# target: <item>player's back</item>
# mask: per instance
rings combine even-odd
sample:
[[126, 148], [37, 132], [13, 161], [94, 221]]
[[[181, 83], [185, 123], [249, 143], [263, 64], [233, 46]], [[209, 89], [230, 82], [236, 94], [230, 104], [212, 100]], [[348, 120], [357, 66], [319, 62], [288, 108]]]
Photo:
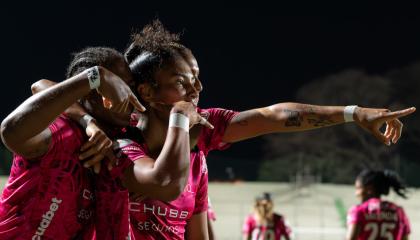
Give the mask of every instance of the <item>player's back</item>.
[[377, 198], [372, 198], [350, 210], [349, 217], [349, 222], [352, 224], [357, 224], [359, 230], [358, 239], [361, 240], [400, 240], [410, 232], [408, 220], [402, 208], [392, 202], [386, 201], [382, 201]]

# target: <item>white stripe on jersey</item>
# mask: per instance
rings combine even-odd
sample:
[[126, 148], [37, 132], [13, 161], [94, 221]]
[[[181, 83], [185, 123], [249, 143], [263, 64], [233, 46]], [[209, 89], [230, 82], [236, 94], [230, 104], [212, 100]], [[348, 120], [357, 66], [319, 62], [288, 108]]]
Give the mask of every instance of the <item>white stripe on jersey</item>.
[[113, 142], [113, 148], [114, 150], [123, 148], [123, 147], [127, 146], [132, 143], [133, 143], [133, 141], [129, 139], [118, 139]]

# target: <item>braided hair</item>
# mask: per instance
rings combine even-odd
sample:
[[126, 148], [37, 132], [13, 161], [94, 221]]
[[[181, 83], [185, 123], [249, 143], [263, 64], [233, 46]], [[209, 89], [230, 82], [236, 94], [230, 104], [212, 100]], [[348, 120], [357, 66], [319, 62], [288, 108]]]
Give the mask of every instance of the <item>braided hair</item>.
[[402, 181], [398, 175], [395, 171], [387, 170], [372, 170], [364, 170], [359, 174], [357, 178], [363, 186], [371, 186], [375, 192], [375, 194], [379, 196], [384, 195], [388, 195], [391, 187], [396, 193], [396, 194], [403, 198], [407, 198], [407, 191], [406, 187], [402, 182]]
[[118, 61], [115, 59], [124, 59], [123, 55], [115, 49], [107, 47], [88, 47], [78, 52], [73, 54], [73, 58], [71, 62], [68, 67], [66, 77], [69, 78], [80, 73], [89, 68], [95, 66], [102, 66], [108, 69], [112, 68], [113, 64]]

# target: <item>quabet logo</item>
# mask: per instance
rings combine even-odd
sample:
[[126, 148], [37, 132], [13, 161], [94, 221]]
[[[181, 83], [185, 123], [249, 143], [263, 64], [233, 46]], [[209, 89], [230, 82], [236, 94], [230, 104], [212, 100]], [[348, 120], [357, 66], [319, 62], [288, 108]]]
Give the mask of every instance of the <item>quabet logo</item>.
[[35, 234], [33, 235], [32, 240], [41, 240], [41, 236], [43, 236], [46, 230], [50, 224], [55, 214], [59, 207], [59, 204], [63, 201], [54, 197], [51, 201], [53, 201], [52, 202], [49, 208], [49, 211], [42, 215], [42, 219], [39, 225]]

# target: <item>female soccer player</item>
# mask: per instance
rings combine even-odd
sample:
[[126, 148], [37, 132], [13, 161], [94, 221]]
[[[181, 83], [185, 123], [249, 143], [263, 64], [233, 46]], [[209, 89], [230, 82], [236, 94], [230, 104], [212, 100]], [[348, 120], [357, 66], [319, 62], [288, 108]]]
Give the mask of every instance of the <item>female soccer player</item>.
[[[143, 108], [126, 83], [131, 78], [131, 74], [122, 55], [113, 49], [97, 48], [90, 48], [85, 50], [90, 60], [89, 64], [77, 69], [70, 78], [40, 93], [33, 95], [25, 101], [4, 119], [1, 125], [1, 137], [6, 146], [15, 153], [11, 173], [0, 199], [0, 239], [90, 239], [93, 230], [94, 190], [92, 182], [92, 174], [79, 163], [79, 150], [85, 139], [83, 132], [76, 123], [60, 113], [81, 98], [85, 108], [98, 119], [106, 119], [111, 125], [122, 126], [128, 124], [133, 104], [139, 111]], [[112, 106], [108, 109], [104, 108], [101, 95], [107, 99]]]
[[404, 212], [403, 208], [389, 201], [381, 200], [381, 195], [388, 195], [391, 187], [401, 198], [406, 198], [406, 189], [395, 172], [388, 170], [381, 171], [369, 170], [363, 170], [356, 179], [355, 186], [356, 190], [355, 193], [362, 203], [350, 209], [348, 213], [348, 227], [347, 240], [371, 240], [375, 239], [398, 240], [408, 240], [408, 236], [410, 232], [410, 227], [408, 219]]
[[[94, 220], [97, 239], [126, 239], [129, 233], [128, 216], [128, 191], [161, 200], [169, 201], [176, 198], [184, 188], [189, 170], [189, 127], [200, 122], [202, 117], [198, 114], [194, 105], [189, 102], [179, 101], [172, 106], [165, 146], [165, 152], [152, 164], [139, 164], [135, 161], [124, 161], [128, 158], [135, 159], [138, 146], [136, 139], [140, 136], [139, 129], [127, 127], [131, 110], [127, 110], [126, 120], [118, 125], [113, 124], [112, 117], [115, 113], [95, 105], [103, 101], [96, 94], [92, 95], [93, 103], [84, 102], [83, 106], [96, 116], [100, 116], [95, 121], [77, 102], [65, 111], [67, 116], [83, 125], [89, 138], [87, 142], [81, 146], [81, 150], [87, 150], [78, 158], [86, 158], [97, 152], [96, 157], [103, 158], [106, 153], [107, 145], [112, 143], [98, 127], [98, 124], [109, 135], [116, 140], [115, 145], [118, 165], [109, 172], [104, 165], [102, 169], [95, 169], [96, 174], [93, 179], [94, 192], [96, 203]], [[76, 74], [92, 64], [104, 62], [126, 78], [127, 83], [131, 85], [131, 73], [122, 55], [113, 49], [105, 48], [89, 48], [76, 54], [68, 69], [68, 77]], [[32, 91], [36, 94], [57, 84], [45, 79], [33, 84]], [[84, 211], [81, 216], [92, 215], [92, 213]], [[83, 163], [88, 165], [99, 158]], [[101, 118], [102, 112], [111, 112]], [[212, 127], [209, 123], [205, 122], [206, 127]], [[106, 54], [113, 56], [113, 58], [107, 56]]]
[[285, 224], [284, 217], [280, 215], [273, 212], [273, 208], [274, 206], [271, 198], [271, 194], [264, 192], [262, 196], [258, 196], [255, 200], [254, 213], [246, 217], [243, 227], [243, 240], [279, 240], [284, 239], [289, 240], [290, 230]]
[[[136, 196], [130, 199], [130, 219], [133, 239], [202, 239], [208, 239], [207, 218], [207, 168], [205, 158], [209, 151], [216, 149], [221, 150], [226, 148], [232, 143], [269, 133], [307, 130], [355, 121], [358, 125], [372, 134], [379, 140], [385, 144], [396, 143], [401, 134], [402, 124], [397, 118], [413, 113], [415, 108], [392, 112], [386, 109], [365, 108], [353, 106], [344, 107], [336, 106], [321, 106], [293, 103], [280, 103], [270, 106], [239, 112], [218, 108], [202, 109], [197, 110], [203, 116], [213, 125], [214, 129], [203, 128], [199, 126], [193, 127], [190, 131], [191, 145], [190, 166], [191, 170], [187, 185], [180, 197], [170, 202], [164, 202]], [[135, 82], [135, 89], [145, 104], [148, 110], [144, 113], [142, 118], [147, 119], [141, 126], [143, 141], [138, 161], [153, 162], [160, 153], [165, 151], [163, 146], [168, 124], [169, 110], [173, 103], [182, 100], [198, 105], [200, 92], [204, 89], [199, 77], [199, 69], [198, 64], [191, 50], [179, 43], [178, 36], [165, 30], [158, 20], [153, 23], [145, 27], [141, 33], [135, 35], [131, 44], [125, 54], [130, 66]], [[388, 125], [384, 134], [380, 130], [383, 124]]]

